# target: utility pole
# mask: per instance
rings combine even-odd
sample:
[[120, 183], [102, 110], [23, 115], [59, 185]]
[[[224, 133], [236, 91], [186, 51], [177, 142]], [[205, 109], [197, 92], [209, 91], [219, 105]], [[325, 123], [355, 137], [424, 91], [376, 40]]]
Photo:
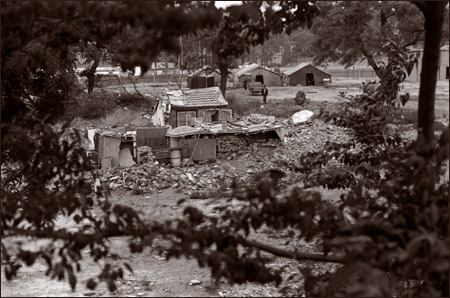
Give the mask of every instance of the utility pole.
[[179, 69], [180, 73], [180, 83], [179, 85], [181, 90], [182, 82], [182, 75], [183, 59], [183, 49], [182, 36], [180, 36], [180, 46], [181, 50], [180, 57], [180, 66], [179, 64], [180, 71]]
[[180, 59], [180, 70], [183, 64], [183, 49], [182, 36], [180, 36], [180, 46], [181, 50]]

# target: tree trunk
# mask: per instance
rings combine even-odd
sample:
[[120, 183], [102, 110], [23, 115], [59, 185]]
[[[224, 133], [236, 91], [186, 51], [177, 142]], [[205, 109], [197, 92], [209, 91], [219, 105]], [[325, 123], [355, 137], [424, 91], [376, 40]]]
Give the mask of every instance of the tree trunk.
[[381, 79], [383, 74], [382, 75], [382, 70], [378, 66], [372, 55], [368, 53], [366, 49], [362, 48], [360, 48], [362, 54], [363, 54], [366, 59], [368, 63], [373, 69], [374, 70], [377, 77]]
[[86, 76], [88, 81], [88, 94], [91, 94], [93, 91], [95, 84], [95, 73], [100, 61], [101, 56], [100, 55], [96, 55], [94, 58], [94, 61], [91, 67], [87, 73], [86, 72]]
[[219, 68], [221, 77], [220, 85], [220, 89], [222, 92], [223, 96], [225, 96], [227, 80], [228, 76], [228, 67], [224, 66], [220, 66]]
[[434, 121], [434, 115], [435, 93], [437, 78], [437, 74], [439, 66], [440, 50], [440, 44], [445, 6], [447, 2], [431, 1], [422, 1], [419, 7], [425, 15], [425, 31], [426, 31], [420, 83], [419, 96], [418, 123], [418, 131], [419, 135], [422, 134], [426, 141], [431, 141], [434, 135], [433, 127]]

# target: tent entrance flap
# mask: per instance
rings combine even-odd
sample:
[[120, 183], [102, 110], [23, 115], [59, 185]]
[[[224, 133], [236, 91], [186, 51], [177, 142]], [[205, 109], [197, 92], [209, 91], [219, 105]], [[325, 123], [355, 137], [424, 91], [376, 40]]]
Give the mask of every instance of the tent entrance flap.
[[306, 85], [309, 86], [313, 86], [315, 85], [314, 78], [314, 74], [312, 73], [307, 73], [306, 76]]

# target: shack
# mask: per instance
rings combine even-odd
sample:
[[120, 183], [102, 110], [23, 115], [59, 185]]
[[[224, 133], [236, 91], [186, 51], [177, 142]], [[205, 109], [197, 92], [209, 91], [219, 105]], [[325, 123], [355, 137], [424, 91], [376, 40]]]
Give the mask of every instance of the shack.
[[221, 76], [219, 71], [210, 69], [211, 68], [204, 67], [188, 75], [187, 80], [187, 87], [191, 89], [206, 88], [212, 87], [214, 86], [218, 86], [220, 83]]
[[282, 86], [282, 75], [273, 71], [262, 67], [258, 64], [252, 64], [248, 66], [243, 68], [236, 72], [235, 76], [236, 80], [236, 86], [240, 87], [244, 87], [244, 80], [247, 80], [247, 83], [253, 83], [258, 82], [267, 86]]
[[292, 86], [300, 85], [307, 86], [323, 86], [325, 82], [331, 82], [331, 75], [325, 72], [314, 66], [310, 63], [302, 63], [284, 72], [285, 80], [284, 78], [286, 84]]
[[210, 75], [204, 75], [206, 74], [202, 75], [198, 75], [188, 76], [187, 80], [187, 84], [188, 88], [193, 89], [206, 88], [215, 86], [215, 80], [214, 76]]
[[225, 100], [219, 87], [215, 86], [210, 88], [178, 90], [167, 91], [159, 101], [156, 110], [152, 117], [152, 123], [156, 126], [162, 127], [169, 126], [173, 128], [181, 126], [194, 126], [195, 124], [210, 123], [218, 123], [225, 122], [232, 117], [231, 109], [227, 109], [228, 102]]

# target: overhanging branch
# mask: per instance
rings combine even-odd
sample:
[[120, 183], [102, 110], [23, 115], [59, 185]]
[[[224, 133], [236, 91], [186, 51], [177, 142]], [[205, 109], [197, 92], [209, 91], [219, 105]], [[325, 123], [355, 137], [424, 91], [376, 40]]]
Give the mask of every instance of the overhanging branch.
[[237, 242], [245, 246], [258, 248], [259, 249], [270, 253], [276, 256], [288, 258], [298, 260], [307, 260], [324, 262], [339, 263], [345, 263], [345, 258], [342, 256], [331, 255], [327, 255], [316, 253], [310, 253], [287, 250], [276, 247], [263, 243], [252, 240], [248, 240], [244, 238], [240, 237], [236, 238]]

